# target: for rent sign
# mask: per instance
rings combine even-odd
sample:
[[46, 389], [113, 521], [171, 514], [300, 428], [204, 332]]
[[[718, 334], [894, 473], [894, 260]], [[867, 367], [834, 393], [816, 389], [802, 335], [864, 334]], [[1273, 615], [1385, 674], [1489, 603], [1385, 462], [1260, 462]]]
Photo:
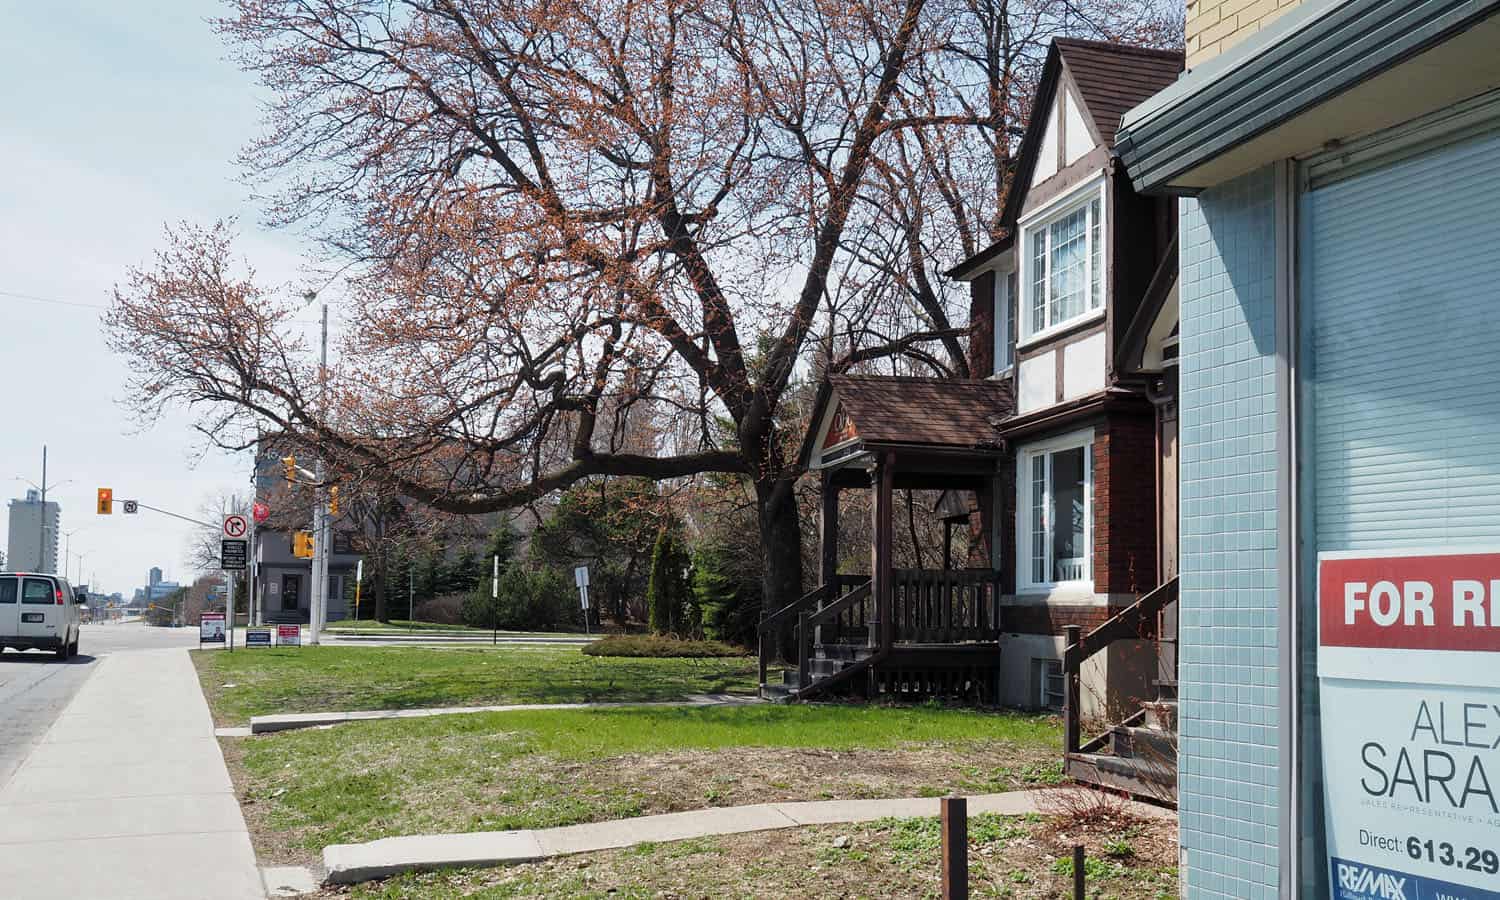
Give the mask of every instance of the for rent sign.
[[1434, 551], [1320, 555], [1318, 572], [1320, 717], [1331, 892], [1341, 900], [1500, 899], [1500, 553]]

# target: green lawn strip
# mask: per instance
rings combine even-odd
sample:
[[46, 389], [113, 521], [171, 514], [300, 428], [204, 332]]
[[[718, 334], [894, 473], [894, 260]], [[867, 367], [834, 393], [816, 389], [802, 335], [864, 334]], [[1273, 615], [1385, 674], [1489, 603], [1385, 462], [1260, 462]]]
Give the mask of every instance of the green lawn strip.
[[[755, 756], [748, 748], [816, 748], [824, 752], [939, 745], [1000, 745], [1032, 754], [1058, 746], [1057, 718], [929, 707], [815, 706], [763, 706], [750, 707], [529, 711], [354, 723], [332, 729], [286, 732], [232, 743], [248, 783], [240, 786], [242, 798], [254, 811], [270, 856], [316, 853], [328, 844], [364, 841], [392, 835], [549, 827], [636, 816], [661, 800], [649, 777], [612, 779], [615, 768], [650, 763], [653, 754], [680, 751], [730, 751], [714, 764], [732, 776], [739, 756]], [[970, 783], [958, 765], [952, 772], [930, 772], [933, 780], [961, 786]], [[810, 781], [791, 787], [798, 799], [820, 799], [818, 782]], [[885, 796], [906, 796], [915, 787], [901, 783], [884, 790]], [[701, 791], [684, 802], [694, 808], [713, 804]]]
[[632, 702], [679, 700], [698, 693], [752, 694], [755, 689], [756, 663], [748, 657], [691, 659], [601, 658], [584, 655], [577, 647], [424, 648], [408, 647], [320, 647], [194, 652], [201, 683], [219, 725], [245, 725], [251, 716], [281, 713], [493, 705], [517, 703]]
[[[902, 818], [857, 825], [812, 827], [765, 834], [735, 835], [660, 844], [643, 844], [621, 850], [488, 870], [460, 870], [408, 875], [347, 889], [359, 900], [402, 900], [452, 898], [649, 898], [665, 896], [701, 896], [763, 898], [792, 896], [937, 897], [940, 832], [936, 818]], [[968, 852], [971, 890], [976, 897], [1063, 897], [1071, 890], [1071, 860], [1048, 834], [1048, 824], [1036, 816], [1003, 817], [984, 813], [969, 819]], [[1108, 860], [1088, 857], [1089, 896], [1165, 900], [1178, 896], [1176, 870], [1163, 859]], [[852, 835], [847, 847], [835, 846], [833, 838]]]

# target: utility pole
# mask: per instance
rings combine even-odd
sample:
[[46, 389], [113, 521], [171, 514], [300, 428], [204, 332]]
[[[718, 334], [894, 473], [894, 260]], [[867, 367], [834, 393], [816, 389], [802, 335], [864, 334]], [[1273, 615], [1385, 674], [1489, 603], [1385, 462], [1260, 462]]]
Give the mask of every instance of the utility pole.
[[[324, 482], [326, 469], [321, 446], [315, 462], [316, 487], [313, 517], [314, 553], [311, 582], [313, 593], [310, 599], [311, 645], [318, 645], [326, 613], [328, 557], [326, 489]], [[320, 359], [319, 372], [319, 418], [326, 422], [326, 377], [328, 330], [328, 306], [323, 302], [321, 309]]]
[[37, 567], [37, 571], [45, 571], [45, 547], [47, 500], [47, 447], [44, 443], [42, 463], [41, 502], [39, 521], [39, 545]]

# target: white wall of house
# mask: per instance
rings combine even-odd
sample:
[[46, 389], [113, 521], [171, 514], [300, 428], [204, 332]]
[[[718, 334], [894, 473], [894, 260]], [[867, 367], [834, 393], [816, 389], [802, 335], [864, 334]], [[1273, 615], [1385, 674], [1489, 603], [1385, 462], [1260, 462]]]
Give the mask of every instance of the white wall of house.
[[1056, 404], [1056, 368], [1055, 351], [1049, 351], [1020, 362], [1017, 389], [1017, 409], [1019, 416]]
[[1063, 349], [1063, 399], [1067, 400], [1088, 395], [1103, 390], [1105, 386], [1105, 334], [1101, 332], [1082, 340], [1066, 345]]

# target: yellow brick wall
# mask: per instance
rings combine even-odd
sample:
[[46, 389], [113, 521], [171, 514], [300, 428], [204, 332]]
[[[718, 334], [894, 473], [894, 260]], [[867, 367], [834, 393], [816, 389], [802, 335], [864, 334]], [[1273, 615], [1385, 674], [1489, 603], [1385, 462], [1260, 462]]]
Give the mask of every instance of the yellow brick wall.
[[1186, 7], [1186, 63], [1189, 69], [1216, 56], [1274, 20], [1286, 11], [1299, 4], [1302, 0], [1188, 0]]

